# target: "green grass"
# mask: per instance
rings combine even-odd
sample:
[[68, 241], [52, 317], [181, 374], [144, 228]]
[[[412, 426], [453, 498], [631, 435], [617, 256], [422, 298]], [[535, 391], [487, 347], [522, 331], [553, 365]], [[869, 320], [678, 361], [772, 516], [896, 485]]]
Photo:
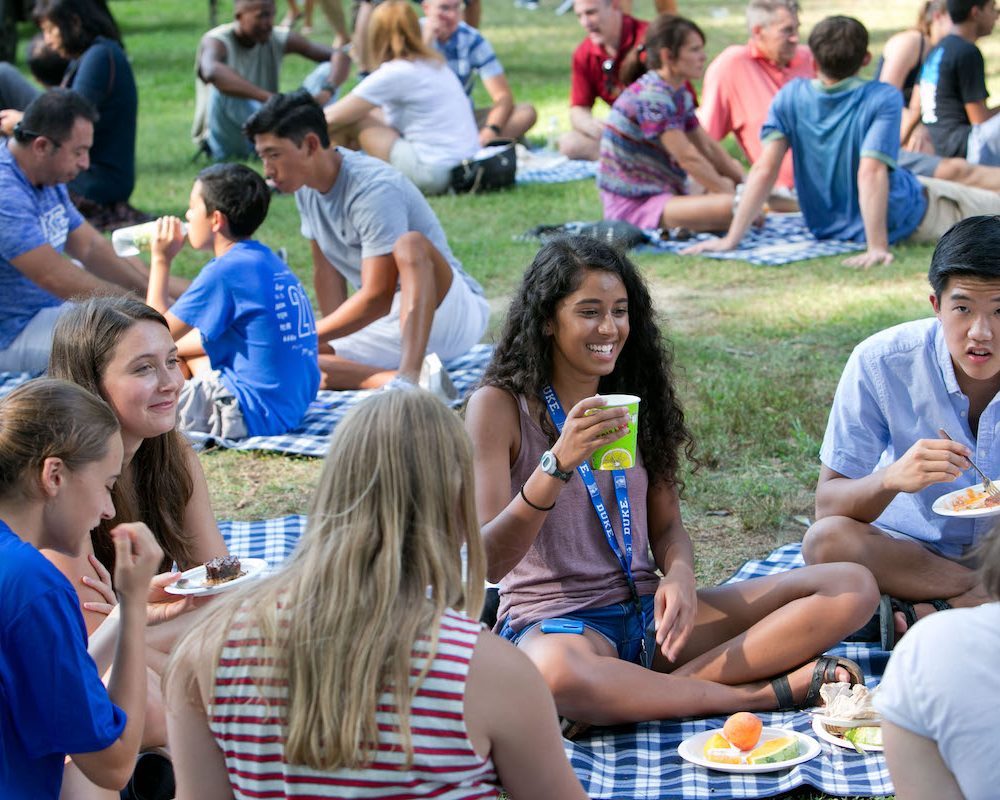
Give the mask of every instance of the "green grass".
[[[803, 517], [811, 516], [818, 450], [837, 379], [851, 348], [865, 336], [885, 326], [929, 314], [925, 276], [931, 247], [897, 247], [895, 264], [868, 271], [846, 270], [835, 257], [768, 269], [706, 259], [640, 255], [636, 258], [652, 285], [666, 329], [673, 339], [687, 418], [697, 438], [700, 470], [685, 473], [684, 517], [696, 546], [698, 576], [702, 583], [715, 583], [729, 575], [746, 558], [761, 556], [780, 543], [801, 538]], [[194, 98], [194, 52], [208, 19], [206, 0], [111, 0], [134, 65], [140, 94], [137, 206], [156, 213], [183, 214], [196, 170], [189, 134]], [[489, 196], [431, 199], [457, 255], [500, 307], [537, 247], [512, 238], [538, 223], [600, 218], [600, 206], [594, 184], [582, 182], [551, 186], [528, 186]], [[517, 99], [534, 102], [539, 112], [538, 140], [546, 140], [553, 125], [568, 128], [569, 56], [582, 34], [572, 14], [554, 17], [555, 0], [543, 0], [543, 8], [533, 13], [515, 10], [510, 0], [485, 3], [483, 27], [503, 60]], [[303, 512], [320, 469], [320, 461], [222, 450], [202, 455], [218, 518], [253, 519]], [[707, 31], [709, 55], [745, 38], [743, 3], [691, 0], [681, 7]], [[298, 219], [291, 197], [277, 197], [259, 237], [269, 245], [287, 247], [293, 267], [311, 290], [307, 246], [298, 233]], [[876, 5], [846, 0], [835, 11], [857, 15], [870, 28], [876, 53], [889, 34], [909, 25], [917, 9], [913, 0], [892, 0]], [[311, 65], [292, 56], [286, 59], [282, 83], [287, 90], [296, 86]], [[834, 8], [818, 0], [806, 0], [802, 16], [803, 32]], [[205, 258], [188, 250], [177, 260], [178, 271], [191, 277]], [[1000, 44], [981, 42], [987, 64], [1000, 64]], [[638, 14], [649, 16], [650, 1], [634, 0]], [[992, 90], [1000, 90], [997, 74], [989, 75]], [[325, 24], [317, 13], [318, 36]], [[791, 796], [816, 797], [809, 790]], [[220, 3], [223, 18], [231, 4]]]

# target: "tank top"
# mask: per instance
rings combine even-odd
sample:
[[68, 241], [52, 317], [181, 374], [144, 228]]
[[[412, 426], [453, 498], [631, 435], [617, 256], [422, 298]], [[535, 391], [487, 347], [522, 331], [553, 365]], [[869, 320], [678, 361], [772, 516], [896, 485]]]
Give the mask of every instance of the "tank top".
[[[272, 665], [277, 653], [261, 643], [256, 627], [238, 618], [220, 655], [209, 713], [209, 728], [224, 754], [235, 798], [413, 798], [430, 797], [452, 800], [499, 797], [493, 760], [478, 756], [466, 732], [464, 709], [465, 689], [469, 663], [481, 628], [479, 623], [448, 609], [441, 619], [438, 648], [423, 684], [414, 696], [410, 713], [414, 763], [405, 767], [395, 707], [390, 693], [381, 694], [376, 716], [380, 733], [374, 762], [367, 768], [320, 771], [287, 762], [284, 757], [284, 733], [286, 725], [287, 680], [274, 677]], [[421, 640], [414, 646], [411, 674], [417, 675], [427, 659], [427, 640]]]
[[[507, 616], [516, 632], [532, 622], [590, 608], [597, 608], [631, 599], [627, 581], [606, 537], [582, 480], [575, 471], [561, 492], [531, 547], [524, 557], [500, 582], [499, 628]], [[636, 466], [626, 471], [632, 514], [633, 557], [631, 568], [640, 595], [654, 593], [659, 580], [649, 549], [646, 500], [649, 480], [639, 453]], [[520, 424], [520, 451], [511, 468], [511, 499], [536, 468], [542, 453], [551, 446], [548, 437], [530, 414], [525, 396], [518, 395], [517, 400]], [[621, 522], [615, 506], [612, 472], [595, 470], [597, 485], [606, 504], [618, 543], [622, 546]]]

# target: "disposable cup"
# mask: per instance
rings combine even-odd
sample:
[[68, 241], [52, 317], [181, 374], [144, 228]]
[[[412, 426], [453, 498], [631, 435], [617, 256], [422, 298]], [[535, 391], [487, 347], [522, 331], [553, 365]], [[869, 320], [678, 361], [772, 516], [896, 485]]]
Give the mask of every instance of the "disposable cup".
[[[604, 395], [607, 404], [601, 408], [626, 407], [630, 410], [626, 421], [629, 429], [623, 436], [597, 449], [591, 456], [591, 468], [597, 470], [628, 469], [635, 465], [636, 459], [637, 430], [639, 417], [638, 412], [640, 399], [638, 396], [623, 394]], [[602, 408], [589, 410], [588, 414], [595, 413]]]

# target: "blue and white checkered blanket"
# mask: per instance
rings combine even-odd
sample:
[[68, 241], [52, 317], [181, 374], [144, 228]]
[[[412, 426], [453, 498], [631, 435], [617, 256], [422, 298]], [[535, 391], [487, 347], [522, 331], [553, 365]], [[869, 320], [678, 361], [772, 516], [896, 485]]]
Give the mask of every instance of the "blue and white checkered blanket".
[[[751, 229], [744, 237], [739, 247], [733, 250], [702, 254], [710, 258], [745, 261], [758, 266], [777, 266], [797, 261], [825, 256], [840, 255], [865, 249], [862, 243], [833, 240], [817, 240], [808, 229], [800, 213], [780, 214], [768, 214], [763, 227]], [[714, 234], [700, 233], [686, 241], [660, 240], [656, 231], [648, 231], [654, 240], [640, 249], [646, 252], [668, 252], [677, 253], [694, 242], [715, 238]]]
[[580, 180], [593, 179], [597, 174], [597, 161], [571, 160], [552, 150], [542, 150], [528, 151], [519, 147], [517, 153], [517, 167], [516, 180], [517, 184], [538, 183], [560, 183]]
[[[266, 450], [299, 455], [322, 457], [326, 454], [330, 437], [337, 423], [352, 406], [371, 395], [372, 391], [320, 391], [297, 427], [283, 435], [250, 437], [242, 440], [221, 439], [201, 433], [187, 432], [189, 438], [198, 448], [210, 445], [241, 450]], [[475, 346], [467, 353], [443, 364], [460, 396], [453, 404], [457, 407], [480, 379], [492, 354], [492, 345], [481, 344]], [[30, 378], [29, 373], [0, 373], [0, 397]]]
[[[596, 728], [564, 746], [576, 773], [590, 798], [627, 798], [649, 800], [770, 797], [807, 784], [833, 796], [877, 796], [894, 792], [883, 755], [874, 753], [864, 755], [820, 741], [821, 754], [800, 765], [774, 773], [732, 774], [707, 769], [682, 760], [676, 750], [683, 740], [699, 732], [722, 727], [726, 717], [713, 718], [654, 722], [618, 728]], [[747, 562], [728, 582], [773, 574], [803, 565], [799, 543], [780, 547], [763, 560]], [[872, 687], [883, 672], [888, 655], [876, 645], [853, 643], [843, 644], [829, 652], [856, 660], [865, 671], [867, 684]], [[812, 735], [810, 715], [800, 712], [758, 713], [766, 726], [790, 728]]]
[[[630, 726], [594, 729], [564, 746], [572, 765], [589, 797], [643, 800], [742, 798], [766, 798], [808, 784], [832, 796], [873, 796], [891, 794], [893, 789], [883, 755], [874, 753], [864, 755], [820, 741], [821, 754], [802, 764], [775, 773], [733, 774], [705, 769], [682, 760], [676, 750], [684, 739], [699, 732], [722, 727], [725, 717], [654, 722]], [[278, 519], [250, 522], [226, 522], [219, 524], [231, 551], [244, 557], [263, 557], [274, 567], [281, 563], [292, 550], [304, 527], [305, 516], [291, 516]], [[747, 562], [728, 582], [778, 573], [803, 565], [800, 544], [790, 544], [777, 549], [764, 560]], [[874, 685], [883, 672], [888, 655], [876, 645], [854, 643], [837, 646], [831, 653], [854, 659], [864, 670], [869, 687]], [[765, 725], [790, 728], [812, 735], [810, 715], [800, 712], [760, 713]]]

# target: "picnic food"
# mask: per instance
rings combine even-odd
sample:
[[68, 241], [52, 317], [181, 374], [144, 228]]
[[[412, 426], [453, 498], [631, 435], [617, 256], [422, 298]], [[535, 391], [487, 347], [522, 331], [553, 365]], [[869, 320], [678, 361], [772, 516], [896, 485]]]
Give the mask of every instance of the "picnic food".
[[797, 736], [787, 736], [770, 740], [753, 750], [746, 759], [748, 764], [762, 764], [783, 762], [797, 757], [800, 753], [800, 744]]
[[237, 556], [233, 555], [222, 557], [217, 557], [205, 563], [206, 581], [206, 585], [216, 585], [236, 579], [242, 575], [240, 560]]
[[760, 718], [749, 712], [737, 712], [729, 717], [723, 725], [723, 735], [727, 741], [735, 747], [744, 751], [753, 749], [759, 740], [763, 725]]
[[742, 757], [740, 751], [732, 746], [721, 734], [715, 732], [706, 742], [703, 749], [703, 755], [706, 760], [718, 763], [734, 764], [738, 764], [742, 762]]
[[989, 495], [986, 491], [982, 489], [981, 485], [968, 487], [964, 493], [952, 500], [952, 511], [969, 511], [986, 508], [994, 507], [1000, 504], [1000, 497], [994, 497]]
[[863, 684], [856, 684], [852, 686], [844, 682], [835, 682], [822, 685], [820, 689], [820, 696], [826, 705], [823, 711], [824, 715], [831, 718], [851, 720], [872, 720], [878, 718], [878, 714], [872, 704], [873, 693]]
[[856, 746], [861, 745], [865, 745], [882, 746], [882, 728], [879, 726], [861, 726], [846, 730], [843, 734], [844, 738]]

